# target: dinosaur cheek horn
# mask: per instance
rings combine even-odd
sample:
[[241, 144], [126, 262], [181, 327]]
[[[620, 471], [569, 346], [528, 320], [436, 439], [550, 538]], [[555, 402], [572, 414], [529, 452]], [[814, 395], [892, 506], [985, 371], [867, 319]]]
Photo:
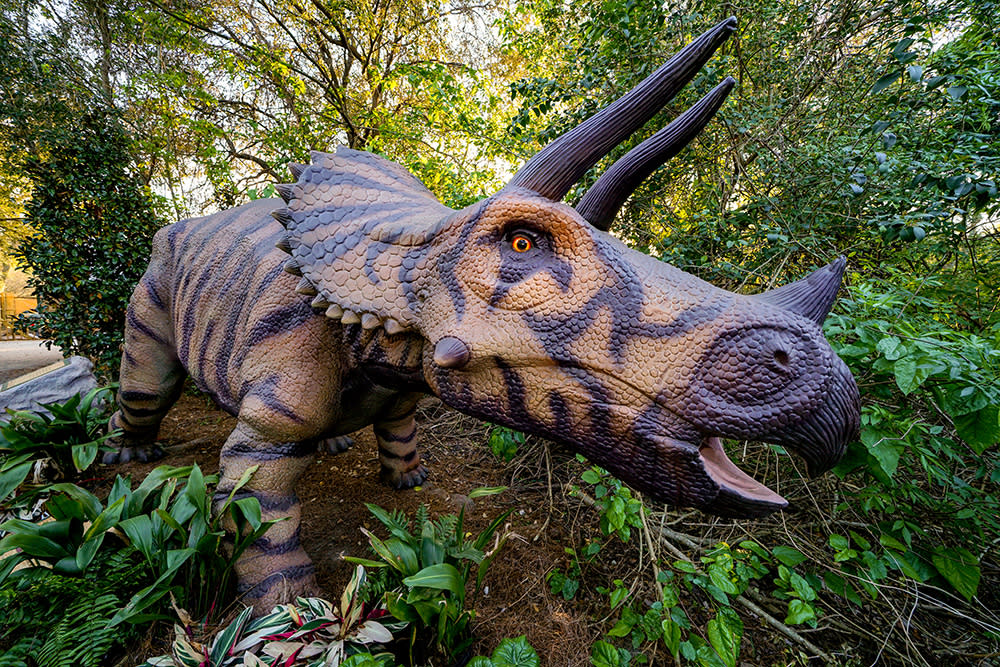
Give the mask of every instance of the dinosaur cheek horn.
[[809, 319], [821, 326], [831, 309], [840, 286], [846, 265], [846, 258], [842, 256], [830, 264], [815, 271], [804, 278], [776, 289], [754, 295], [750, 298], [793, 312]]
[[441, 368], [454, 369], [460, 368], [466, 365], [470, 358], [470, 350], [465, 342], [453, 336], [445, 336], [439, 340], [435, 346], [433, 358], [435, 364]]
[[[736, 28], [736, 17], [730, 17], [702, 35], [621, 98], [548, 145], [525, 164], [510, 181], [509, 186], [525, 188], [554, 201], [560, 201], [573, 185], [599, 160], [648, 121], [689, 81]], [[587, 195], [585, 209], [599, 221], [584, 215], [592, 224], [606, 229], [617, 210], [641, 180], [690, 141], [714, 114], [733, 85], [733, 80], [727, 79], [701, 101], [659, 133], [649, 139], [612, 167], [597, 192]]]

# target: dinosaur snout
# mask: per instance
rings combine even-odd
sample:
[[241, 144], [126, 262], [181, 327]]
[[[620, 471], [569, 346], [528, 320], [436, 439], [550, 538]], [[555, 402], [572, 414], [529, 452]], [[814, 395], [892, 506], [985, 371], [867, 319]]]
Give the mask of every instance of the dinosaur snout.
[[823, 392], [822, 399], [805, 418], [771, 434], [765, 435], [759, 439], [787, 447], [801, 456], [806, 462], [809, 474], [815, 476], [824, 473], [835, 465], [843, 455], [849, 442], [858, 435], [860, 420], [860, 400], [858, 388], [847, 367], [839, 358], [835, 358], [830, 380]]

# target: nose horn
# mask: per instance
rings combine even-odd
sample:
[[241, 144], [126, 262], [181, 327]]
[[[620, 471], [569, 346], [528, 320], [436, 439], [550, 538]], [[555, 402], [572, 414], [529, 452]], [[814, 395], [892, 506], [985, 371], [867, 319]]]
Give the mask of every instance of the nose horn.
[[753, 295], [753, 299], [785, 309], [808, 318], [821, 326], [832, 307], [841, 283], [847, 259], [842, 256], [833, 262], [815, 271], [803, 279], [757, 295]]

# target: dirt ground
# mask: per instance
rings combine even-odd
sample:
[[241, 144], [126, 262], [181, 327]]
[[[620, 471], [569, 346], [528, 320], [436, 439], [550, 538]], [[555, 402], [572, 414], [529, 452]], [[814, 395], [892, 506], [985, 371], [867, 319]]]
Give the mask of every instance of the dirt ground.
[[[353, 434], [355, 445], [345, 453], [320, 455], [301, 481], [298, 492], [303, 506], [302, 541], [315, 563], [320, 584], [328, 598], [336, 599], [349, 579], [351, 567], [341, 559], [345, 555], [371, 557], [361, 526], [382, 535], [381, 526], [369, 513], [364, 503], [399, 509], [411, 515], [421, 503], [429, 506], [432, 516], [454, 513], [466, 506], [466, 529], [475, 535], [506, 509], [515, 508], [504, 530], [512, 533], [498, 558], [494, 559], [474, 606], [476, 613], [474, 654], [489, 654], [502, 638], [526, 635], [546, 665], [589, 665], [589, 646], [600, 637], [602, 623], [587, 614], [586, 603], [568, 602], [550, 595], [545, 575], [554, 567], [566, 565], [565, 547], [572, 543], [572, 532], [582, 528], [597, 535], [596, 516], [569, 516], [559, 498], [565, 494], [556, 479], [550, 483], [544, 454], [532, 469], [516, 460], [508, 467], [494, 457], [487, 445], [488, 426], [449, 409], [431, 396], [423, 401], [418, 410], [422, 454], [431, 474], [426, 484], [414, 490], [396, 491], [379, 484], [375, 441], [369, 428]], [[156, 463], [130, 463], [104, 469], [106, 477], [99, 486], [109, 485], [115, 474], [129, 474], [137, 481], [158, 465], [186, 465], [196, 461], [206, 473], [218, 472], [218, 453], [236, 420], [216, 408], [206, 397], [186, 393], [166, 417], [159, 433], [168, 455]], [[477, 487], [512, 485], [507, 492], [470, 501], [467, 494]], [[584, 468], [567, 453], [562, 452], [560, 467]], [[167, 652], [167, 645], [157, 642], [146, 648], [154, 652]]]

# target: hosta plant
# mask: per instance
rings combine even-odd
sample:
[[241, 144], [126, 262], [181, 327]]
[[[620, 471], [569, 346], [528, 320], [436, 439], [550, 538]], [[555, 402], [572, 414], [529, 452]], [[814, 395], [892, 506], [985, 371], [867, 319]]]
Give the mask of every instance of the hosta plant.
[[27, 479], [33, 469], [40, 481], [56, 481], [72, 478], [92, 465], [104, 441], [116, 433], [102, 434], [107, 420], [108, 403], [106, 399], [114, 387], [94, 388], [83, 396], [77, 394], [64, 403], [41, 404], [50, 414], [7, 410], [7, 423], [0, 423], [0, 506], [26, 503], [34, 493], [15, 498], [15, 492]]
[[335, 667], [360, 662], [354, 656], [366, 656], [359, 664], [380, 665], [393, 665], [392, 655], [381, 650], [406, 623], [391, 618], [383, 605], [364, 602], [361, 595], [365, 586], [366, 574], [364, 566], [358, 565], [337, 606], [319, 598], [297, 598], [295, 604], [278, 605], [270, 614], [250, 621], [252, 609], [248, 608], [206, 642], [196, 640], [194, 630], [198, 625], [182, 610], [177, 610], [182, 623], [175, 625], [175, 637], [171, 655], [152, 659], [140, 667], [166, 666], [187, 667], [268, 667], [275, 665], [286, 667]]

